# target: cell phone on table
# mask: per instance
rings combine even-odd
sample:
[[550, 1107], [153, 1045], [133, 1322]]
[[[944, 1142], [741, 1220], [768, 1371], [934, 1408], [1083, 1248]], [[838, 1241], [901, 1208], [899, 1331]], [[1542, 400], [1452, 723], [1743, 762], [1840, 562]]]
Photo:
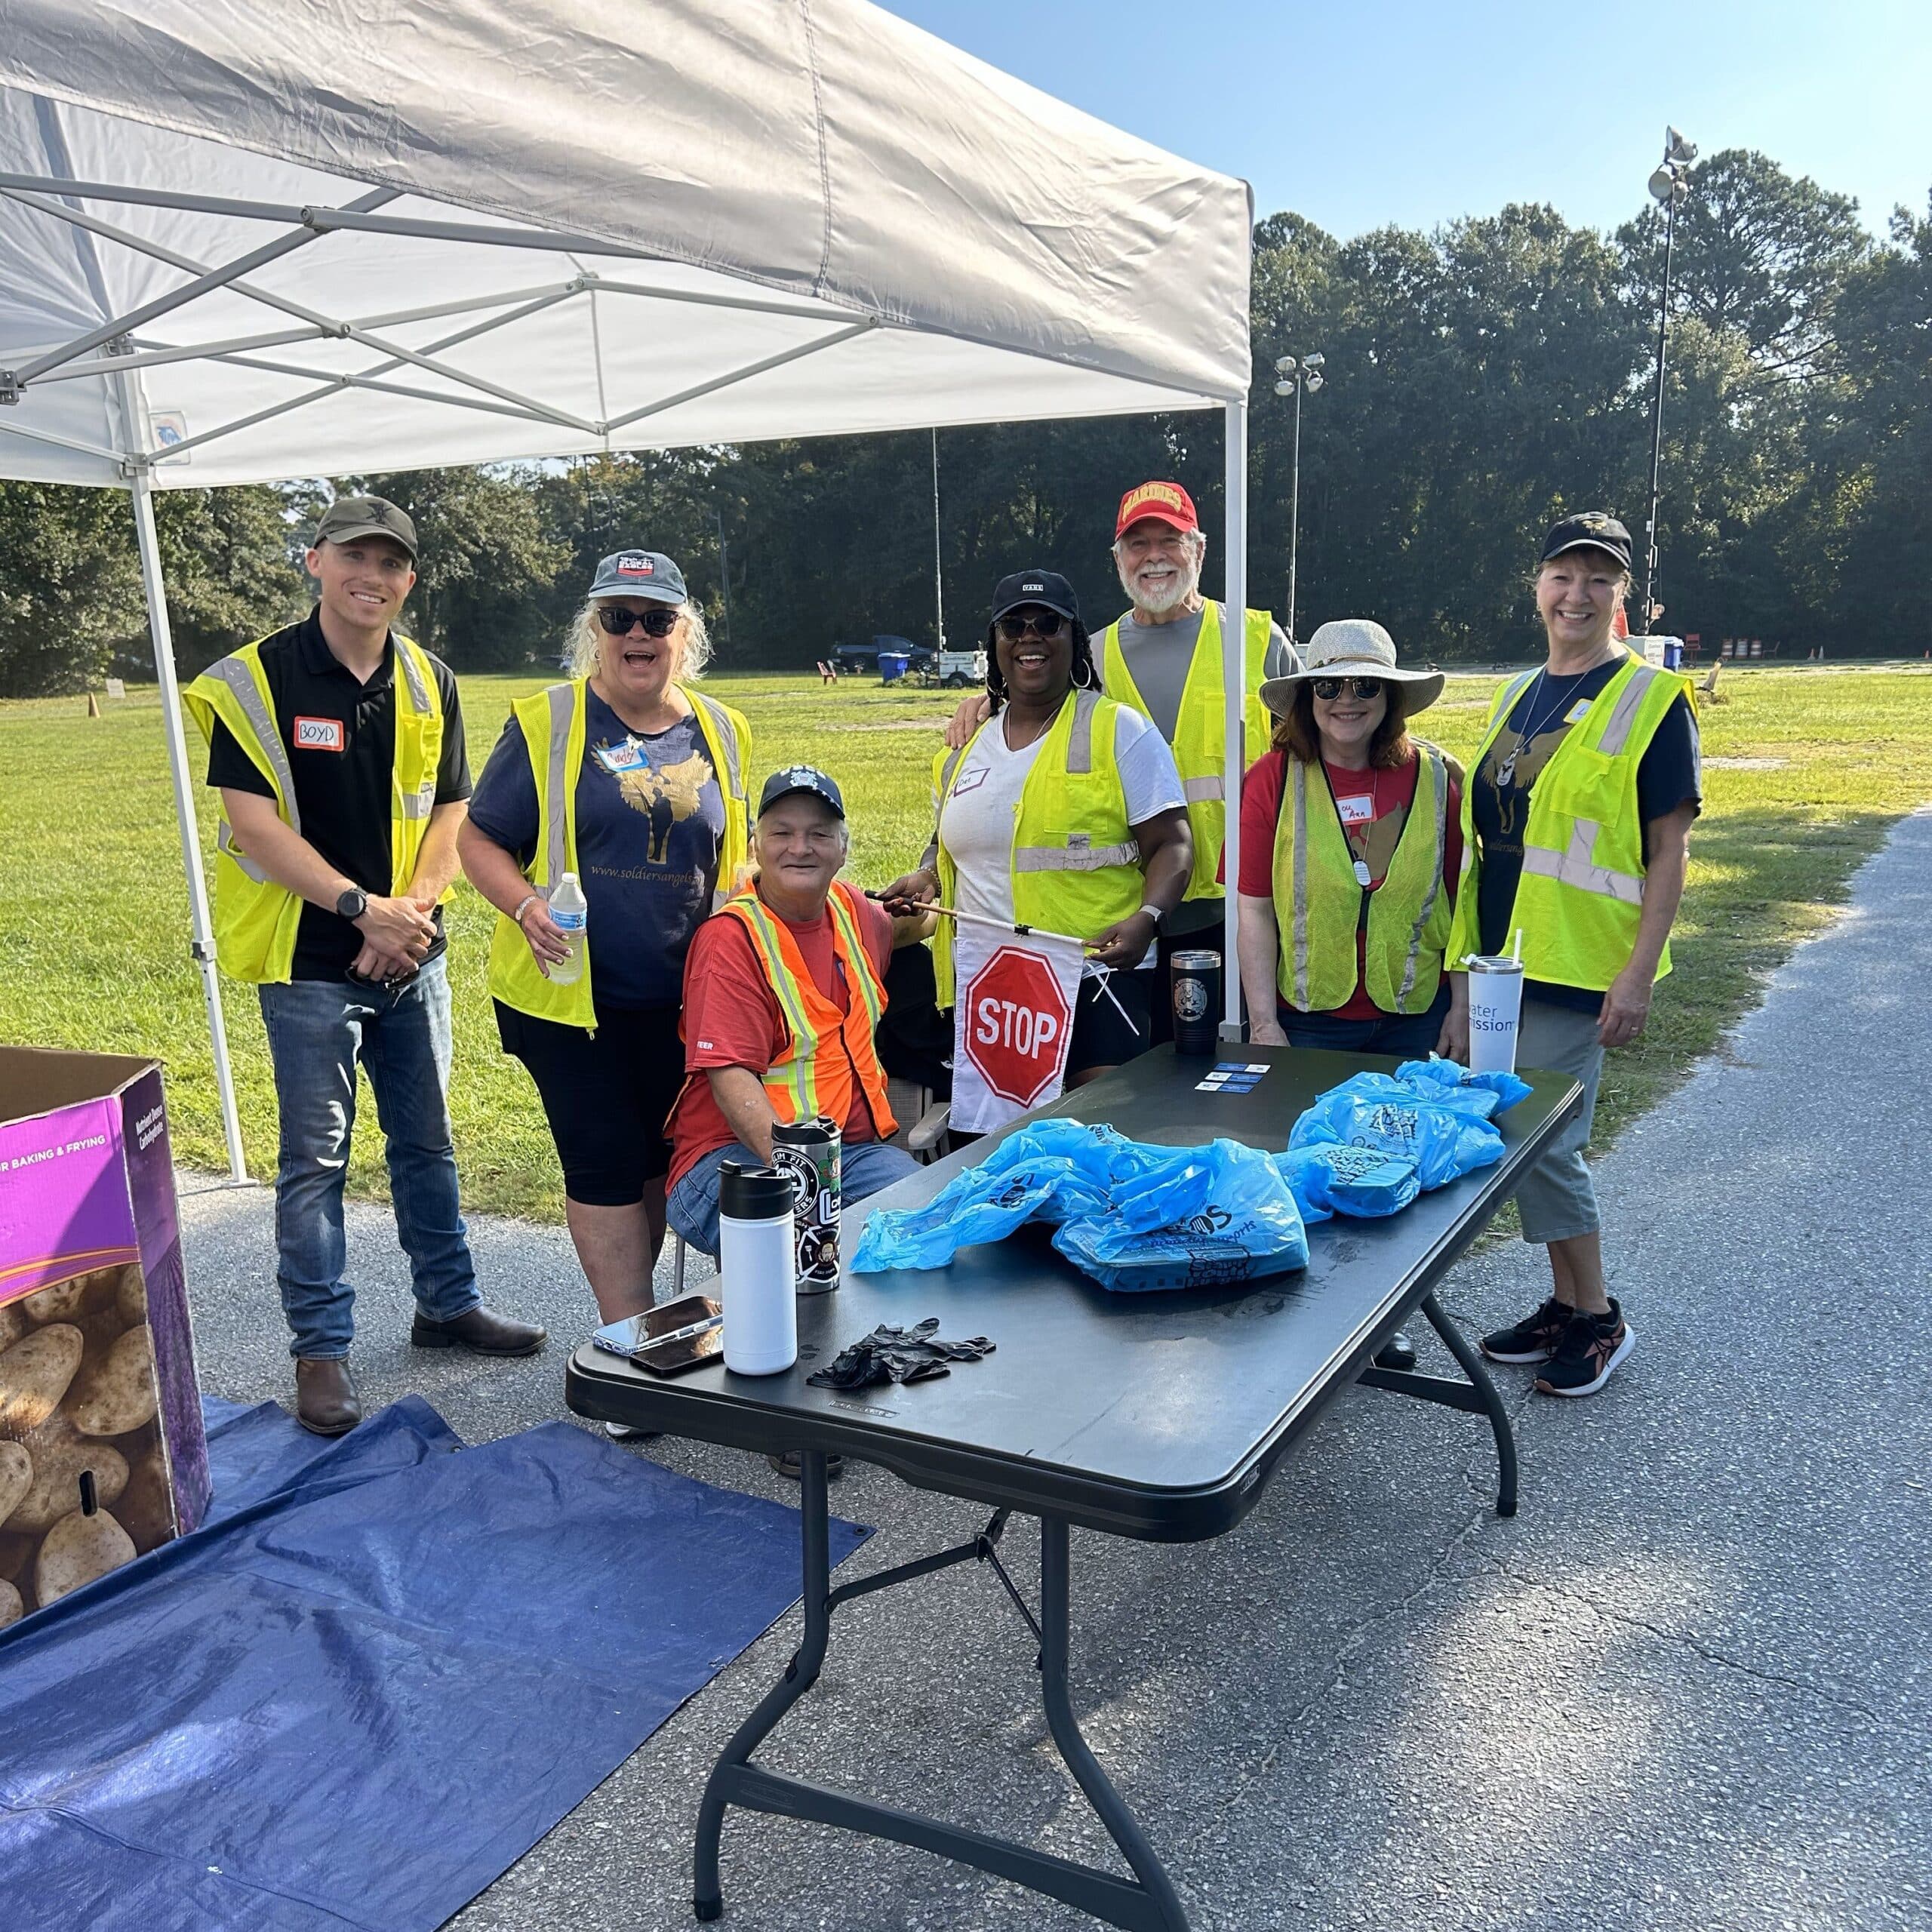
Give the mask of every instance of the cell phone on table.
[[632, 1361], [656, 1375], [669, 1377], [685, 1373], [722, 1356], [722, 1307], [715, 1300], [694, 1294], [598, 1328], [591, 1338], [595, 1346]]

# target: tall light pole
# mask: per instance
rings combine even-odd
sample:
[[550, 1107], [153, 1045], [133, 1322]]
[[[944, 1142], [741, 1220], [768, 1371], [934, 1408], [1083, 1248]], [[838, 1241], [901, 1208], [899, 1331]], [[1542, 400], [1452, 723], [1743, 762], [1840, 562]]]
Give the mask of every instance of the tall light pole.
[[1654, 405], [1653, 445], [1646, 535], [1646, 560], [1643, 592], [1636, 629], [1641, 635], [1651, 632], [1658, 552], [1657, 522], [1660, 491], [1662, 425], [1666, 359], [1666, 339], [1675, 217], [1679, 204], [1687, 197], [1689, 166], [1698, 149], [1674, 128], [1667, 127], [1664, 159], [1647, 182], [1650, 193], [1666, 209], [1666, 242], [1660, 295]]
[[1295, 641], [1299, 534], [1299, 468], [1303, 392], [1315, 393], [1323, 386], [1325, 358], [1321, 352], [1312, 352], [1297, 358], [1291, 355], [1277, 358], [1276, 395], [1294, 396], [1291, 525], [1291, 563], [1286, 634], [1291, 645]]
[[711, 507], [718, 531], [722, 601], [721, 623], [722, 641], [728, 646], [731, 638], [728, 549], [721, 509], [714, 503]]

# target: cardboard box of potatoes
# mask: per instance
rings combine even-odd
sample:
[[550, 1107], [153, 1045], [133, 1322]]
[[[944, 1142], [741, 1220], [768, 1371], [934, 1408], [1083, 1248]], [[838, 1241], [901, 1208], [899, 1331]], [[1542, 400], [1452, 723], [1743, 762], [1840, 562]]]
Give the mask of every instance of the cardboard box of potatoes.
[[119, 1056], [0, 1047], [0, 1628], [13, 1623], [199, 1524], [209, 1499], [208, 1463], [194, 1364], [160, 1069], [152, 1060]]

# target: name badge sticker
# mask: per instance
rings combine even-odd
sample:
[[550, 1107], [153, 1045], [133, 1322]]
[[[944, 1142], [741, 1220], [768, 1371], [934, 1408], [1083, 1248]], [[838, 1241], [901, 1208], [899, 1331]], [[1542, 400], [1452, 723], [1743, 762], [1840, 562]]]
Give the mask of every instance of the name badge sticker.
[[607, 771], [614, 776], [644, 768], [647, 762], [641, 748], [634, 739], [628, 738], [617, 746], [599, 746], [595, 748], [595, 755]]
[[1358, 795], [1337, 796], [1336, 802], [1341, 821], [1345, 826], [1353, 827], [1373, 823], [1375, 817], [1374, 801], [1372, 795]]
[[292, 740], [294, 749], [343, 752], [346, 751], [346, 737], [343, 721], [339, 718], [297, 715], [292, 721]]
[[1583, 699], [1574, 704], [1564, 715], [1564, 723], [1573, 725], [1580, 723], [1587, 715], [1591, 706], [1592, 700]]

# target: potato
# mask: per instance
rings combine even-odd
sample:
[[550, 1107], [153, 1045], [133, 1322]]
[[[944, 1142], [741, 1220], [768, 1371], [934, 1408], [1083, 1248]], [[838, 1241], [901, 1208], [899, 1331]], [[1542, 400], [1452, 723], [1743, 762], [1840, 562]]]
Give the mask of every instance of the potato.
[[115, 1505], [115, 1515], [130, 1535], [137, 1551], [143, 1554], [174, 1537], [175, 1527], [173, 1504], [168, 1484], [165, 1463], [158, 1443], [132, 1464], [127, 1485]]
[[33, 1472], [30, 1456], [23, 1446], [14, 1441], [0, 1441], [0, 1524], [4, 1524], [10, 1513], [26, 1494], [32, 1483]]
[[53, 1524], [42, 1544], [35, 1566], [35, 1589], [38, 1607], [44, 1609], [61, 1597], [108, 1574], [136, 1555], [134, 1545], [116, 1518], [103, 1509], [91, 1516], [76, 1509]]
[[143, 1324], [128, 1330], [113, 1343], [105, 1355], [84, 1364], [68, 1389], [62, 1409], [82, 1434], [97, 1437], [119, 1435], [138, 1429], [155, 1416], [158, 1399], [149, 1329]]
[[18, 1438], [45, 1423], [60, 1404], [79, 1366], [84, 1349], [84, 1337], [77, 1326], [55, 1323], [24, 1337], [0, 1355], [0, 1436]]
[[0, 1531], [0, 1581], [16, 1581], [27, 1575], [37, 1541], [33, 1537]]
[[0, 1351], [4, 1351], [27, 1332], [31, 1325], [20, 1298], [0, 1304]]
[[119, 1497], [129, 1478], [126, 1460], [115, 1450], [80, 1435], [63, 1416], [57, 1415], [23, 1439], [35, 1471], [32, 1484], [7, 1521], [9, 1531], [30, 1534], [45, 1531], [79, 1505], [79, 1476], [85, 1469], [93, 1471], [97, 1503], [106, 1509]]
[[22, 1306], [29, 1320], [36, 1324], [69, 1321], [81, 1315], [100, 1312], [113, 1306], [118, 1269], [100, 1269], [43, 1287], [24, 1297]]
[[139, 1264], [130, 1264], [121, 1269], [116, 1290], [115, 1307], [124, 1328], [145, 1322], [147, 1318], [147, 1302], [143, 1272]]
[[11, 1583], [0, 1580], [0, 1629], [20, 1619], [24, 1614], [24, 1605], [20, 1593]]

